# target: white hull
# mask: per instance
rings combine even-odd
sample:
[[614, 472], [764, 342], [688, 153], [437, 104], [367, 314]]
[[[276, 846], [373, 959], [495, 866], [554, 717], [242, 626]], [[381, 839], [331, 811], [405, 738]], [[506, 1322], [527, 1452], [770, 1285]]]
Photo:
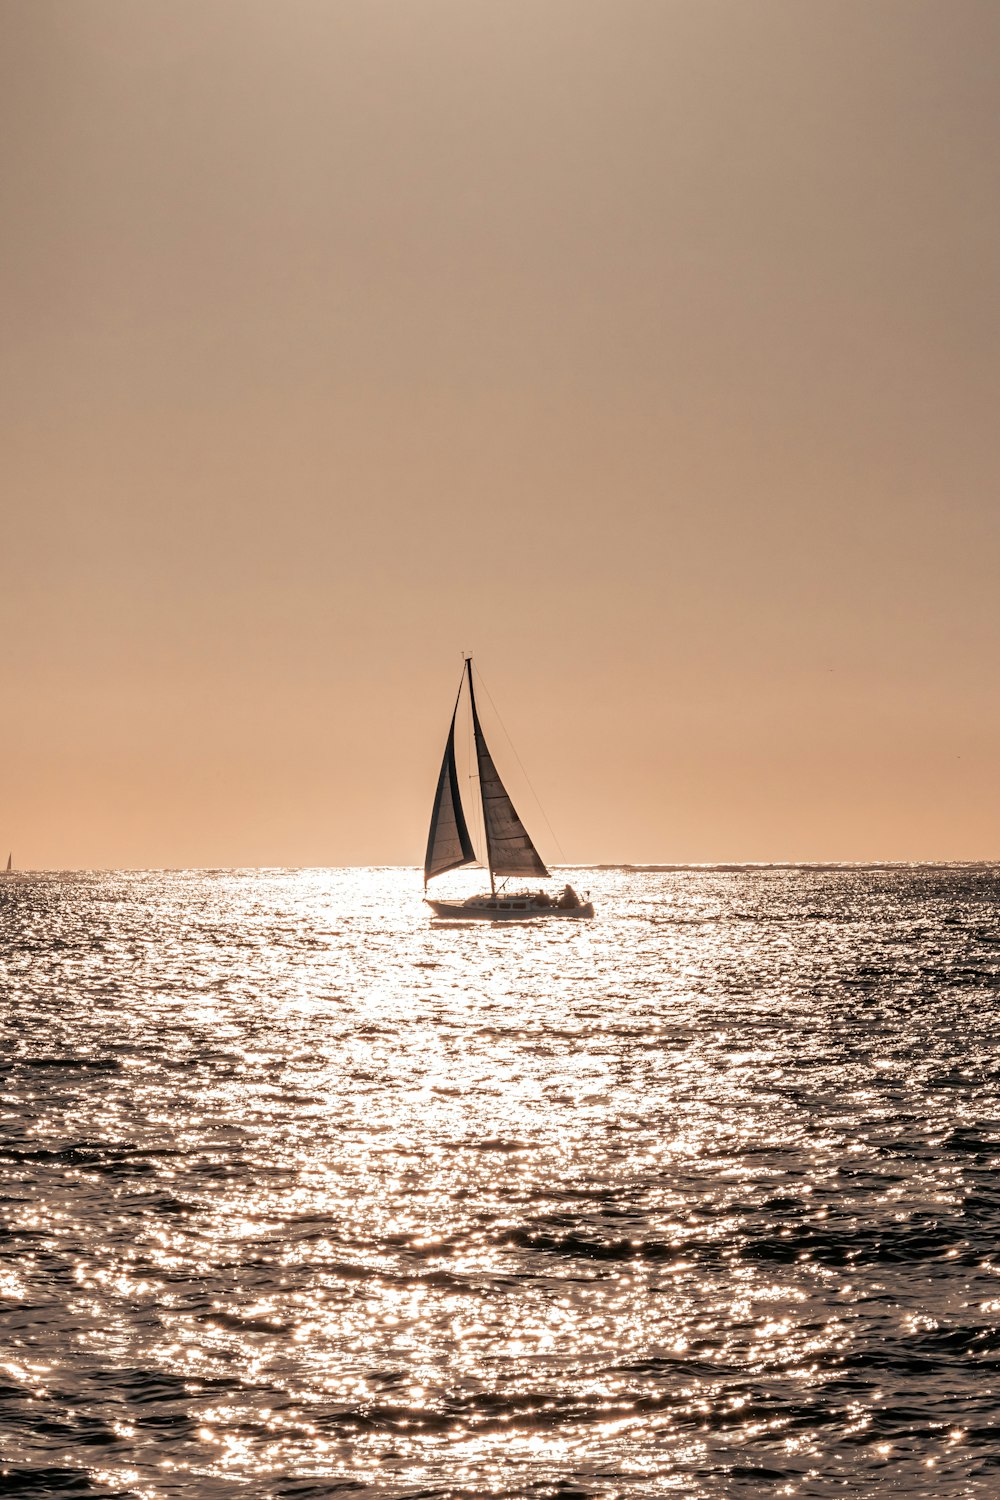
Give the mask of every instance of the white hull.
[[510, 896], [474, 896], [463, 902], [446, 902], [425, 898], [436, 917], [461, 920], [476, 919], [494, 921], [500, 920], [573, 919], [588, 919], [594, 916], [593, 904], [588, 901], [562, 908], [555, 902], [539, 903], [532, 893]]

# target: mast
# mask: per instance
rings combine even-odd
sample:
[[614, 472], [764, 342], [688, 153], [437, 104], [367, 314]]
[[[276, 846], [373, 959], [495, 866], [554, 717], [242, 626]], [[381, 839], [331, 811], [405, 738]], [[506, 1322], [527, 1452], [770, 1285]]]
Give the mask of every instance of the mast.
[[477, 772], [481, 805], [483, 810], [483, 825], [491, 890], [491, 894], [495, 896], [496, 892], [492, 843], [482, 790], [481, 761], [482, 734], [476, 707], [471, 664], [472, 659], [471, 654], [466, 657], [465, 663], [477, 756]]

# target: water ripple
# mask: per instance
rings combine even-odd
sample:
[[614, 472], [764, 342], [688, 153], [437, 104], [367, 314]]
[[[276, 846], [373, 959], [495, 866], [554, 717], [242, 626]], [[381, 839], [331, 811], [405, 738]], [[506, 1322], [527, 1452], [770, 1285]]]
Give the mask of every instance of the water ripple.
[[507, 928], [427, 923], [415, 874], [399, 871], [154, 872], [16, 877], [0, 886], [0, 1491], [18, 1496], [391, 1497], [838, 1496], [1000, 1495], [995, 1386], [1000, 1372], [1000, 1019], [1000, 873], [983, 867], [600, 871], [587, 876], [600, 912], [594, 924]]

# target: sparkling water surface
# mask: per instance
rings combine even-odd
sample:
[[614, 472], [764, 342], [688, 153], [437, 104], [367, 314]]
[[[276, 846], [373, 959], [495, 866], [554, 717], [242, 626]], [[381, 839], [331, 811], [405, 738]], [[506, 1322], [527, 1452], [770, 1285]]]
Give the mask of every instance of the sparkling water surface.
[[195, 872], [16, 876], [0, 884], [0, 1490], [19, 1495], [517, 1497], [839, 1495], [1000, 1496], [1000, 869], [923, 868], [574, 872], [598, 906], [594, 923], [432, 924], [413, 870]]

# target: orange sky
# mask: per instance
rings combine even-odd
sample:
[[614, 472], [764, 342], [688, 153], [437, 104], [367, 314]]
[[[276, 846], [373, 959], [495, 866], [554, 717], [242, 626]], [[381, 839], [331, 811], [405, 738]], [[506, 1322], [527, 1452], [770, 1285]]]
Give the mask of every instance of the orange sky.
[[569, 861], [1000, 857], [997, 662], [1000, 6], [990, 0], [149, 0], [0, 0], [0, 451], [3, 455], [0, 849], [24, 866], [418, 863], [463, 648], [472, 649]]

